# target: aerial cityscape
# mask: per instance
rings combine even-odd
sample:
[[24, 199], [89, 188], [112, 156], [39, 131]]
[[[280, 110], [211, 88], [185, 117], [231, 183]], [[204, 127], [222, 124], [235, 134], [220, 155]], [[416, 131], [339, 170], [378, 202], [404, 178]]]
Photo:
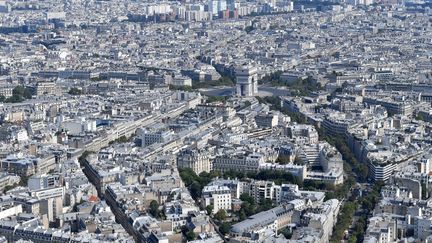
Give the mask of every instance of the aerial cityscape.
[[351, 243], [432, 242], [432, 0], [125, 0], [0, 0], [0, 242], [68, 242], [223, 243], [317, 243], [338, 242]]

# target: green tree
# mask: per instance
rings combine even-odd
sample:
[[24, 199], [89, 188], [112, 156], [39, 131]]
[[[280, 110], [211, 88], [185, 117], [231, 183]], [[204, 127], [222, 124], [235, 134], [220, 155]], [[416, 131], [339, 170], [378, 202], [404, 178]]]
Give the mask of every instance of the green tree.
[[258, 211], [265, 211], [269, 210], [274, 207], [273, 203], [271, 199], [265, 198], [267, 199], [262, 200], [262, 202], [260, 203], [258, 207]]
[[110, 141], [109, 143], [110, 145], [116, 143], [126, 143], [130, 140], [125, 136], [124, 135], [118, 138], [113, 141]]
[[183, 235], [186, 239], [188, 241], [192, 241], [196, 239], [196, 235], [193, 231], [193, 230], [190, 229], [186, 226], [184, 224], [181, 228], [181, 231]]
[[348, 243], [356, 243], [357, 241], [357, 237], [355, 235], [351, 235], [348, 240]]
[[26, 88], [28, 87], [24, 88], [23, 97], [26, 99], [31, 99], [32, 97], [32, 93], [30, 89], [31, 88]]
[[247, 217], [246, 213], [245, 213], [244, 209], [241, 209], [239, 212], [239, 220], [242, 221], [246, 219]]
[[16, 103], [24, 101], [26, 99], [31, 99], [32, 97], [31, 91], [30, 88], [24, 88], [23, 86], [19, 85], [15, 87], [12, 92], [12, 96], [4, 100], [4, 102], [11, 103]]
[[195, 90], [195, 89], [190, 86], [183, 86], [169, 85], [169, 89], [171, 90], [175, 90], [184, 91], [191, 92]]
[[249, 33], [254, 30], [254, 27], [252, 26], [247, 26], [245, 29], [246, 33]]
[[244, 202], [241, 207], [241, 211], [242, 209], [243, 211], [244, 212], [246, 216], [250, 216], [255, 214], [256, 212], [255, 205], [253, 204], [248, 203], [250, 202]]
[[71, 95], [80, 95], [82, 94], [82, 90], [79, 89], [75, 87], [73, 87], [67, 92]]
[[214, 216], [215, 219], [221, 221], [222, 221], [226, 220], [227, 214], [226, 216], [226, 211], [222, 209], [220, 209]]
[[223, 73], [221, 78], [217, 80], [206, 81], [202, 82], [194, 81], [193, 80], [191, 89], [195, 89], [206, 88], [221, 86], [234, 86], [235, 84], [233, 80], [230, 76], [224, 74]]
[[17, 86], [13, 89], [12, 94], [15, 96], [24, 96], [24, 94], [25, 88], [23, 86], [19, 85]]
[[157, 201], [156, 200], [152, 200], [150, 203], [149, 209], [149, 213], [154, 217], [159, 217], [160, 212], [159, 209], [159, 205]]
[[428, 197], [427, 187], [425, 183], [422, 183], [421, 186], [422, 191], [421, 192], [422, 196], [421, 194], [421, 198], [425, 200], [429, 198]]
[[201, 196], [201, 194], [203, 187], [210, 183], [213, 178], [220, 177], [221, 175], [220, 173], [216, 171], [212, 171], [211, 173], [204, 172], [202, 173], [198, 176], [193, 170], [189, 168], [184, 168], [186, 169], [179, 169], [179, 174], [186, 186], [188, 188], [190, 192], [192, 197], [196, 200]]
[[206, 103], [222, 102], [223, 102], [229, 99], [231, 97], [229, 96], [208, 96], [206, 100]]
[[201, 195], [201, 194], [203, 186], [198, 182], [196, 181], [194, 181], [190, 186], [189, 188], [192, 198], [197, 199], [202, 196]]
[[211, 205], [208, 205], [206, 208], [207, 214], [210, 215], [211, 215], [212, 211], [213, 213], [213, 208], [215, 208]]
[[191, 230], [189, 230], [186, 234], [186, 236], [185, 234], [187, 240], [190, 241], [192, 241], [196, 239], [196, 234]]
[[28, 181], [30, 177], [31, 176], [21, 176], [19, 184], [19, 186], [28, 186]]
[[292, 231], [287, 227], [283, 228], [285, 229], [282, 229], [280, 233], [287, 239], [291, 239], [292, 235]]
[[231, 227], [230, 223], [226, 222], [223, 222], [219, 227], [219, 232], [223, 235], [225, 235], [229, 233]]
[[275, 162], [279, 164], [287, 164], [291, 162], [290, 159], [291, 158], [287, 155], [279, 155]]
[[299, 165], [303, 165], [306, 163], [298, 156], [296, 156], [294, 160], [294, 164]]
[[417, 120], [426, 121], [426, 120], [423, 114], [421, 113], [417, 113], [417, 116], [414, 118]]
[[18, 103], [24, 101], [24, 98], [21, 96], [14, 95], [10, 97], [5, 100], [4, 102], [9, 103]]
[[358, 169], [358, 175], [360, 180], [362, 181], [366, 181], [369, 175], [369, 170], [368, 166], [362, 163], [361, 165], [359, 162], [358, 166], [357, 171]]
[[310, 76], [306, 78], [298, 78], [297, 80], [293, 81], [287, 82], [281, 79], [281, 77], [282, 72], [278, 71], [274, 73], [269, 75], [264, 76], [260, 81], [261, 84], [266, 83], [268, 83], [274, 86], [284, 86], [289, 88], [294, 94], [302, 96], [306, 96], [310, 94], [311, 92], [315, 92], [320, 90], [322, 89], [321, 84], [311, 77]]
[[240, 200], [244, 201], [242, 202], [247, 202], [252, 205], [256, 203], [255, 202], [253, 198], [247, 193], [242, 193], [240, 196]]
[[349, 227], [352, 221], [352, 218], [357, 206], [354, 202], [346, 202], [343, 206], [338, 216], [337, 223], [338, 221], [338, 227], [334, 227], [333, 232], [331, 239], [332, 242], [340, 242], [342, 239], [344, 235], [345, 230]]
[[4, 187], [3, 192], [4, 193], [5, 193], [10, 190], [13, 189], [18, 186], [18, 184], [14, 184], [12, 185], [8, 185]]
[[197, 176], [193, 170], [189, 168], [185, 168], [187, 169], [179, 169], [179, 173], [182, 180], [185, 184], [186, 186], [190, 186], [194, 181], [195, 177], [197, 177]]
[[12, 92], [13, 96], [20, 97], [27, 99], [33, 98], [32, 97], [32, 96], [30, 88], [24, 87], [20, 85], [19, 85], [15, 87]]

